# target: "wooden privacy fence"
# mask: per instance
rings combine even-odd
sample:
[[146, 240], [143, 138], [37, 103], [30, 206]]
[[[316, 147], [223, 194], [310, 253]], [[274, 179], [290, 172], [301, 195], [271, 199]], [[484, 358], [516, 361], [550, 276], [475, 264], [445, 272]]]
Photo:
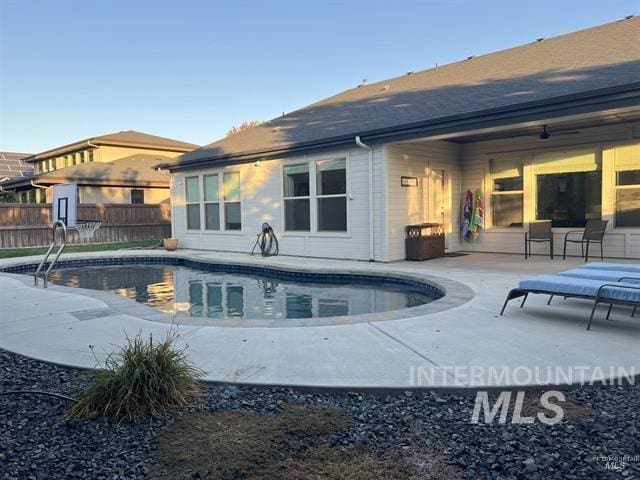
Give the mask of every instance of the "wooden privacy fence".
[[[170, 215], [170, 206], [166, 204], [84, 204], [77, 207], [77, 218], [84, 220], [97, 220], [103, 222], [93, 239], [84, 241], [88, 243], [103, 243], [166, 238], [171, 236]], [[51, 240], [52, 204], [0, 204], [0, 248], [9, 248], [48, 245]], [[68, 243], [81, 243], [76, 230], [70, 229], [68, 233]]]

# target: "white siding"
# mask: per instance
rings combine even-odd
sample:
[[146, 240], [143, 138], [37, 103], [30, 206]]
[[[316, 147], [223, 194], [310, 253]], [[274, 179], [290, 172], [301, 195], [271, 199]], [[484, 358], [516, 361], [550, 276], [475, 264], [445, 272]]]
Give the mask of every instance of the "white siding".
[[[593, 149], [602, 159], [603, 183], [603, 218], [611, 220], [605, 243], [605, 255], [611, 257], [640, 258], [640, 228], [615, 229], [613, 219], [615, 193], [613, 164], [616, 146], [638, 143], [640, 136], [639, 123], [579, 130], [579, 134], [555, 135], [548, 142], [540, 142], [533, 136], [469, 143], [462, 145], [444, 141], [419, 141], [396, 144], [373, 145], [373, 231], [374, 258], [379, 261], [392, 261], [405, 259], [404, 241], [406, 225], [429, 220], [429, 196], [427, 180], [431, 169], [445, 168], [451, 201], [446, 210], [448, 247], [450, 251], [460, 250], [486, 252], [523, 253], [524, 228], [492, 228], [491, 212], [489, 158], [524, 157], [525, 192], [524, 196], [525, 228], [535, 209], [533, 190], [534, 177], [530, 160], [536, 153]], [[265, 161], [256, 166], [252, 163], [215, 169], [201, 170], [186, 175], [231, 171], [240, 171], [242, 190], [242, 232], [186, 232], [184, 196], [184, 174], [174, 174], [172, 181], [173, 222], [174, 234], [185, 248], [250, 252], [263, 221], [270, 223], [278, 235], [281, 253], [287, 255], [369, 260], [369, 244], [368, 150], [356, 147], [326, 154]], [[282, 165], [346, 156], [348, 160], [348, 232], [328, 234], [283, 233]], [[463, 191], [481, 189], [485, 206], [486, 227], [478, 241], [470, 243], [460, 239], [460, 213]], [[401, 187], [400, 176], [419, 177], [419, 187]], [[555, 229], [556, 254], [561, 254], [563, 237], [566, 229]], [[568, 253], [579, 254], [579, 246], [570, 246]], [[537, 245], [534, 249], [544, 251], [544, 246]]]
[[[428, 182], [430, 168], [445, 168], [445, 180], [451, 196], [451, 204], [445, 206], [445, 214], [449, 223], [446, 233], [450, 250], [457, 250], [459, 246], [459, 204], [458, 199], [460, 195], [459, 154], [459, 145], [450, 142], [438, 141], [386, 145], [387, 176], [387, 205], [388, 219], [387, 232], [388, 244], [386, 260], [392, 261], [405, 259], [405, 229], [407, 225], [425, 222], [429, 219]], [[401, 187], [401, 176], [418, 177], [419, 187]]]
[[[253, 163], [175, 174], [172, 183], [173, 221], [174, 235], [181, 240], [181, 246], [187, 248], [242, 252], [250, 252], [264, 221], [270, 223], [280, 241], [280, 253], [286, 255], [369, 260], [369, 248], [368, 152], [360, 147], [321, 155], [303, 156], [288, 159], [263, 161], [257, 166]], [[282, 194], [282, 165], [335, 158], [347, 157], [348, 233], [283, 233], [284, 222]], [[184, 187], [184, 177], [199, 174], [214, 173], [221, 171], [239, 171], [241, 178], [242, 216], [242, 232], [192, 232], [186, 230]], [[374, 162], [380, 170], [382, 162], [382, 148], [378, 147], [374, 149]]]
[[[640, 129], [637, 124], [624, 124], [620, 125], [581, 129], [576, 133], [566, 135], [556, 134], [549, 141], [541, 142], [534, 136], [522, 137], [464, 144], [462, 148], [462, 191], [482, 189], [485, 208], [486, 228], [477, 242], [463, 242], [461, 248], [466, 251], [517, 253], [523, 253], [526, 222], [535, 218], [535, 180], [531, 162], [536, 153], [559, 151], [571, 152], [578, 150], [592, 149], [602, 157], [602, 184], [603, 192], [602, 217], [609, 220], [609, 231], [605, 239], [605, 256], [623, 258], [640, 258], [640, 229], [628, 228], [615, 228], [614, 221], [615, 201], [613, 161], [616, 146], [638, 143], [640, 136]], [[525, 223], [524, 228], [491, 228], [491, 186], [489, 166], [489, 158], [510, 157], [521, 157], [525, 163], [524, 172], [524, 211]], [[554, 232], [555, 253], [561, 255], [566, 229], [556, 228]], [[580, 255], [580, 245], [569, 245], [567, 254]], [[534, 252], [548, 252], [548, 244], [534, 246]]]

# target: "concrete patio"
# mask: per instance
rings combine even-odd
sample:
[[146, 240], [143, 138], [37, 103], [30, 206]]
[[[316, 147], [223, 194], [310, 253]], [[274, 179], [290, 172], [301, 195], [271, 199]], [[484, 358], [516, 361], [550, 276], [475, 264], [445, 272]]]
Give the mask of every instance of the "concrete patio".
[[[422, 316], [374, 322], [325, 326], [246, 328], [180, 324], [178, 345], [187, 346], [190, 359], [206, 372], [205, 381], [375, 390], [423, 388], [463, 389], [514, 385], [513, 377], [498, 378], [487, 374], [492, 370], [548, 371], [552, 368], [583, 373], [586, 380], [610, 380], [622, 371], [640, 373], [640, 318], [630, 318], [630, 309], [614, 308], [610, 321], [604, 319], [606, 308], [601, 307], [591, 331], [584, 330], [591, 306], [590, 302], [558, 299], [547, 307], [547, 297], [533, 296], [522, 311], [514, 301], [503, 316], [498, 315], [507, 292], [521, 279], [540, 273], [553, 273], [583, 264], [580, 258], [550, 261], [547, 257], [534, 257], [526, 261], [520, 255], [478, 254], [421, 262], [371, 263], [287, 257], [262, 258], [248, 255], [184, 250], [171, 254], [158, 250], [135, 250], [127, 251], [64, 255], [65, 259], [125, 256], [174, 256], [326, 271], [346, 270], [421, 274], [457, 280], [471, 288], [475, 296], [459, 306]], [[140, 332], [160, 339], [172, 326], [153, 320], [154, 310], [115, 294], [52, 285], [47, 289], [32, 286], [31, 276], [0, 273], [0, 300], [3, 310], [0, 320], [0, 347], [23, 355], [64, 365], [92, 368], [127, 337]], [[39, 256], [0, 260], [0, 267], [37, 262]], [[524, 375], [517, 385], [540, 383]], [[141, 308], [149, 311], [147, 316], [136, 314]], [[474, 377], [468, 374], [475, 369], [480, 374]], [[568, 382], [580, 380], [573, 375]]]

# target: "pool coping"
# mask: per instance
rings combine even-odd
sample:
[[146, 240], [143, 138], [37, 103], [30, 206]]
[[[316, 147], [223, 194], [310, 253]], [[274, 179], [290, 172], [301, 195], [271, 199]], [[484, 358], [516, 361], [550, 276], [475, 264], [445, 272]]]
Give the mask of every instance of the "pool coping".
[[[296, 276], [341, 277], [359, 277], [369, 279], [381, 279], [388, 283], [397, 283], [416, 286], [440, 293], [442, 297], [423, 305], [396, 310], [375, 313], [329, 317], [320, 317], [296, 319], [215, 319], [191, 316], [183, 312], [165, 313], [118, 294], [84, 288], [50, 284], [49, 288], [87, 296], [103, 301], [109, 307], [95, 311], [75, 312], [75, 316], [80, 320], [125, 313], [148, 321], [189, 326], [210, 326], [230, 328], [281, 328], [350, 325], [421, 317], [459, 307], [474, 298], [475, 294], [471, 288], [457, 281], [437, 276], [394, 271], [388, 272], [367, 271], [362, 269], [310, 268], [303, 266], [293, 268], [279, 265], [273, 266], [257, 266], [241, 260], [209, 260], [173, 252], [169, 254], [151, 250], [144, 250], [139, 254], [110, 252], [104, 255], [90, 255], [76, 254], [70, 259], [59, 262], [62, 267], [101, 265], [122, 265], [139, 264], [178, 265], [210, 271], [216, 271], [212, 268], [200, 268], [220, 266], [232, 271], [235, 266], [240, 271], [235, 273], [289, 274], [294, 280]], [[29, 272], [16, 271], [27, 267], [35, 269], [40, 262], [19, 257], [16, 261], [6, 262], [0, 268], [0, 273], [14, 275], [26, 285], [32, 277]]]

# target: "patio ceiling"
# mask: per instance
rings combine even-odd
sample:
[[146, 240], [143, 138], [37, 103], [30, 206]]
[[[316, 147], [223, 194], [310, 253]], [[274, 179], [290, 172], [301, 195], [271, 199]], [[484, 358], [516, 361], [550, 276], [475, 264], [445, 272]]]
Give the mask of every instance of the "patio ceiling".
[[542, 130], [543, 125], [547, 125], [549, 134], [572, 134], [577, 132], [581, 129], [627, 123], [640, 122], [640, 105], [628, 108], [607, 110], [580, 115], [544, 119], [527, 122], [521, 122], [510, 125], [471, 130], [442, 135], [419, 138], [397, 143], [411, 143], [432, 140], [443, 140], [459, 144], [469, 143], [489, 140], [511, 138], [527, 136], [538, 136]]

